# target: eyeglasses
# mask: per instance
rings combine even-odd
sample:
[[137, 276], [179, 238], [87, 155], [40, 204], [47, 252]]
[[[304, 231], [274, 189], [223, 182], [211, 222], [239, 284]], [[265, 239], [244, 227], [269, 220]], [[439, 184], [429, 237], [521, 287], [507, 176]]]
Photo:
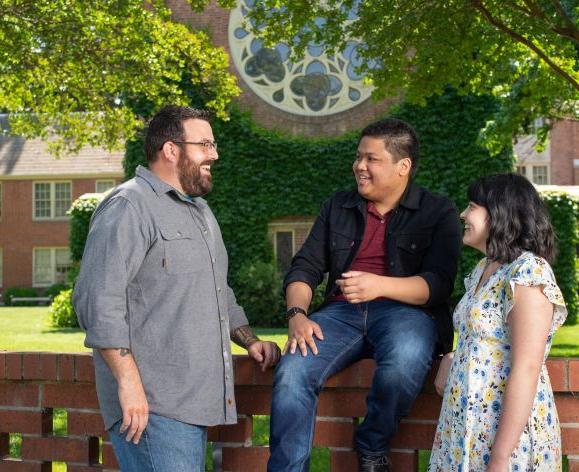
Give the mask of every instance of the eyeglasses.
[[206, 140], [204, 141], [197, 142], [185, 141], [171, 141], [177, 144], [187, 144], [198, 145], [202, 146], [204, 151], [208, 152], [212, 151], [217, 152], [217, 142]]

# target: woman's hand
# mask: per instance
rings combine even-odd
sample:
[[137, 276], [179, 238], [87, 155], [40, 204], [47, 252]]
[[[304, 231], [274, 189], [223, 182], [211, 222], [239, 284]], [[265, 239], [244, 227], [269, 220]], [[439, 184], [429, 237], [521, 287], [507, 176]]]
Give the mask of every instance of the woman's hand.
[[434, 383], [437, 393], [441, 396], [443, 396], [448, 376], [449, 371], [453, 360], [454, 352], [449, 352], [442, 358]]

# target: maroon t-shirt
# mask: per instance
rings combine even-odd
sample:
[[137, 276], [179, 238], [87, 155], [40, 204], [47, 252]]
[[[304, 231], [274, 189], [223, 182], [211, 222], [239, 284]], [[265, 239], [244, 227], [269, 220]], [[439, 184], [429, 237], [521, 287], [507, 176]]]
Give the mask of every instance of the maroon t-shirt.
[[[392, 211], [390, 211], [383, 215], [378, 212], [375, 206], [372, 202], [368, 202], [367, 209], [367, 216], [365, 230], [361, 246], [348, 271], [360, 271], [367, 272], [382, 276], [387, 275], [387, 250], [385, 242], [385, 238], [387, 233], [387, 228]], [[346, 301], [344, 296], [341, 292], [331, 298], [330, 301]], [[375, 300], [386, 300], [386, 298], [380, 297]]]

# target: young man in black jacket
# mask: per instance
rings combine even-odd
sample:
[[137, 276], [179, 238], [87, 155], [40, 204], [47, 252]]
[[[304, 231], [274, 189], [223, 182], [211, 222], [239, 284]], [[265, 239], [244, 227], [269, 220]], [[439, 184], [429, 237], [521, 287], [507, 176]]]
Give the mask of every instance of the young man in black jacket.
[[[358, 190], [337, 193], [325, 202], [308, 238], [294, 258], [284, 283], [289, 329], [285, 353], [275, 375], [272, 405], [269, 472], [307, 472], [312, 443], [318, 394], [327, 378], [361, 358], [372, 357], [376, 362], [373, 384], [367, 399], [367, 414], [357, 430], [355, 440], [361, 472], [390, 471], [389, 444], [397, 429], [400, 418], [407, 414], [420, 390], [436, 353], [446, 353], [452, 349], [453, 329], [447, 301], [453, 290], [461, 242], [461, 234], [458, 213], [453, 203], [443, 196], [435, 195], [413, 183], [419, 155], [419, 143], [415, 132], [411, 126], [401, 120], [387, 119], [367, 126], [362, 132], [353, 168]], [[329, 275], [324, 305], [309, 317], [308, 310], [314, 289], [323, 280], [325, 272]]]

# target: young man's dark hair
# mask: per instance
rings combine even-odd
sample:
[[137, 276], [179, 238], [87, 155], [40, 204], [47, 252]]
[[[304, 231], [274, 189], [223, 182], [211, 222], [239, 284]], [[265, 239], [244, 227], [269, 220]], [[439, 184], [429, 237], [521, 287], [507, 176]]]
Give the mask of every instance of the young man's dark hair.
[[513, 173], [489, 175], [470, 184], [468, 191], [469, 200], [486, 209], [489, 214], [489, 237], [487, 243], [487, 256], [490, 260], [494, 260], [502, 263], [511, 263], [525, 251], [530, 251], [552, 263], [556, 254], [555, 237], [547, 210], [536, 189], [525, 177]]
[[365, 137], [379, 138], [383, 140], [385, 148], [393, 157], [395, 162], [407, 157], [412, 161], [412, 169], [411, 174], [413, 178], [417, 169], [419, 158], [419, 141], [416, 133], [412, 126], [405, 122], [394, 118], [387, 118], [368, 125], [361, 132], [360, 140]]
[[210, 122], [210, 114], [208, 111], [185, 106], [169, 105], [161, 109], [153, 118], [149, 123], [146, 131], [145, 146], [146, 161], [150, 163], [156, 160], [157, 153], [166, 141], [180, 141], [184, 139], [183, 121], [190, 119], [198, 119]]

